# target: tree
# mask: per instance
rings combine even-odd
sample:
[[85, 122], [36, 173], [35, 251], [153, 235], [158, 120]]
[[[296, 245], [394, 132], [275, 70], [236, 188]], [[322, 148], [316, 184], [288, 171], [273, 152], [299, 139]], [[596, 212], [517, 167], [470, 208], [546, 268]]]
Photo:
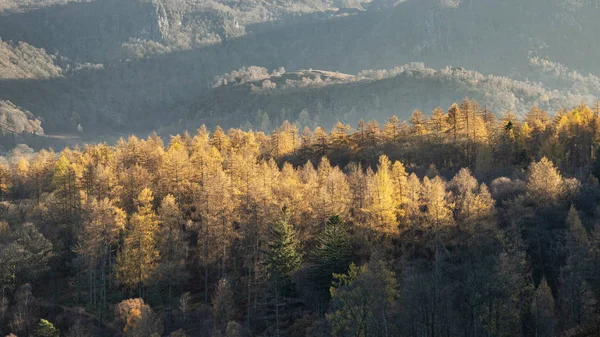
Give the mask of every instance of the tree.
[[334, 147], [338, 149], [342, 150], [346, 149], [349, 144], [350, 140], [349, 134], [351, 129], [351, 125], [344, 124], [339, 121], [335, 125], [331, 132], [331, 139]]
[[83, 227], [79, 235], [76, 251], [84, 261], [87, 267], [89, 276], [89, 281], [88, 292], [90, 296], [89, 304], [93, 306], [96, 302], [97, 289], [96, 284], [97, 274], [99, 274], [101, 281], [100, 295], [102, 299], [102, 303], [100, 309], [100, 320], [102, 321], [104, 311], [107, 307], [107, 288], [108, 284], [107, 277], [111, 276], [106, 274], [113, 268], [112, 254], [121, 232], [125, 228], [126, 216], [124, 212], [119, 208], [114, 206], [108, 198], [99, 201], [94, 199], [89, 201], [84, 207]]
[[123, 327], [124, 336], [129, 337], [158, 337], [162, 336], [163, 328], [162, 322], [160, 318], [152, 309], [149, 305], [145, 304], [143, 300], [139, 298], [121, 301], [115, 308], [115, 315], [121, 323]]
[[562, 177], [551, 162], [545, 157], [538, 162], [531, 163], [528, 170], [526, 189], [526, 193], [530, 200], [541, 206], [555, 203], [562, 197], [564, 189]]
[[167, 308], [171, 316], [173, 305], [173, 289], [174, 285], [181, 284], [187, 280], [188, 276], [186, 269], [187, 246], [185, 240], [185, 235], [181, 228], [182, 218], [174, 197], [169, 194], [162, 201], [158, 214], [159, 226], [158, 225], [157, 247], [159, 252], [160, 260], [156, 270], [157, 274], [159, 280], [166, 281], [168, 289]]
[[158, 222], [155, 214], [152, 208], [152, 203], [154, 198], [152, 192], [146, 188], [141, 192], [136, 201], [137, 207], [137, 211], [132, 216], [129, 222], [124, 241], [123, 247], [117, 259], [118, 273], [120, 281], [130, 289], [137, 287], [140, 296], [143, 296], [143, 287], [151, 284], [153, 280], [151, 276], [156, 267], [156, 263], [159, 257], [159, 252], [157, 248], [157, 243], [156, 234]]
[[343, 274], [348, 268], [352, 253], [352, 245], [347, 224], [338, 216], [336, 215], [329, 218], [323, 230], [317, 237], [317, 245], [312, 249], [310, 257], [314, 265], [310, 268], [310, 276], [311, 282], [316, 289], [324, 310], [329, 299], [329, 288], [333, 278], [332, 274]]
[[213, 314], [216, 320], [219, 327], [222, 331], [226, 329], [227, 323], [231, 321], [235, 313], [235, 308], [233, 296], [233, 292], [230, 283], [225, 279], [221, 279], [217, 284], [212, 300], [213, 308]]
[[288, 207], [284, 207], [280, 220], [270, 226], [270, 238], [268, 246], [266, 264], [272, 279], [281, 287], [288, 285], [294, 272], [298, 270], [302, 262], [302, 255], [299, 250], [299, 241], [297, 240], [295, 231], [292, 226], [288, 221], [289, 217]]
[[400, 122], [398, 118], [394, 115], [395, 116], [390, 117], [386, 123], [384, 125], [383, 135], [384, 135], [386, 142], [387, 142], [391, 143], [395, 148], [397, 144], [400, 134], [399, 130], [400, 128]]
[[391, 171], [391, 175], [393, 186], [393, 198], [395, 202], [396, 210], [396, 214], [398, 219], [404, 218], [406, 214], [406, 208], [407, 200], [409, 196], [408, 179], [408, 175], [404, 166], [400, 161], [395, 161], [392, 167]]
[[36, 330], [34, 334], [35, 337], [59, 337], [60, 333], [58, 329], [56, 329], [52, 323], [44, 319], [41, 319]]
[[181, 206], [184, 201], [187, 205], [190, 201], [189, 198], [190, 194], [189, 191], [192, 166], [191, 168], [188, 152], [184, 144], [180, 141], [173, 139], [168, 149], [164, 155], [160, 169], [159, 176], [161, 177], [162, 189], [163, 195], [172, 194], [175, 198], [178, 206]]
[[82, 324], [80, 320], [78, 320], [70, 327], [66, 337], [92, 337], [92, 335], [88, 330], [86, 326]]
[[371, 220], [371, 226], [376, 229], [384, 235], [395, 235], [398, 231], [398, 226], [396, 214], [397, 210], [397, 201], [394, 197], [394, 184], [391, 175], [391, 163], [387, 156], [383, 155], [379, 158], [379, 163], [377, 167], [377, 171], [370, 180], [369, 185], [369, 204], [366, 211], [370, 214]]
[[333, 328], [333, 336], [356, 336], [360, 337], [379, 336], [394, 336], [391, 317], [394, 309], [393, 305], [398, 295], [397, 282], [393, 273], [386, 268], [383, 262], [373, 262], [361, 267], [352, 264], [347, 274], [334, 274], [334, 283], [330, 290], [332, 299], [330, 313], [326, 315]]
[[28, 336], [34, 332], [34, 325], [39, 316], [39, 303], [32, 293], [32, 289], [31, 284], [27, 283], [23, 285], [14, 294], [15, 304], [12, 310], [12, 318], [10, 322], [10, 328], [19, 335]]
[[302, 262], [302, 255], [299, 249], [299, 244], [294, 230], [288, 220], [289, 216], [287, 208], [284, 206], [280, 220], [270, 226], [270, 238], [266, 255], [266, 264], [273, 290], [274, 290], [275, 324], [275, 332], [277, 337], [280, 336], [282, 310], [281, 306], [285, 303], [280, 297], [285, 297], [289, 296], [292, 289], [292, 275], [299, 269]]
[[423, 183], [423, 190], [422, 195], [423, 201], [426, 207], [425, 216], [428, 225], [433, 227], [435, 231], [439, 230], [441, 226], [443, 226], [451, 224], [452, 217], [452, 204], [447, 199], [446, 184], [438, 175], [433, 179], [431, 180], [425, 176]]
[[209, 142], [210, 145], [214, 146], [217, 150], [223, 154], [229, 149], [229, 145], [230, 141], [229, 139], [220, 126], [219, 127], [218, 125]]
[[546, 280], [544, 278], [535, 292], [532, 305], [532, 310], [535, 322], [534, 330], [535, 336], [544, 337], [550, 337], [555, 335], [554, 329], [555, 329], [554, 315], [555, 305], [551, 290]]
[[565, 244], [566, 256], [566, 263], [561, 269], [561, 288], [559, 294], [561, 309], [565, 312], [568, 325], [572, 328], [587, 322], [592, 309], [593, 303], [591, 289], [586, 280], [587, 269], [589, 268], [588, 261], [588, 255], [590, 243], [586, 229], [583, 226], [575, 208], [572, 205], [565, 221], [567, 226], [566, 240]]
[[81, 173], [81, 169], [76, 165], [71, 163], [65, 154], [63, 153], [56, 162], [53, 175], [52, 182], [56, 189], [56, 193], [60, 203], [60, 207], [63, 213], [62, 215], [65, 220], [71, 220], [79, 206], [80, 201], [79, 196], [79, 192], [77, 183]]
[[9, 226], [8, 227], [5, 222], [3, 231], [0, 237], [0, 283], [3, 298], [1, 299], [4, 301], [8, 292], [15, 290], [16, 286], [21, 283], [35, 280], [43, 273], [48, 270], [49, 264], [53, 256], [55, 255], [52, 243], [31, 223], [26, 223]]
[[454, 217], [457, 222], [469, 226], [477, 224], [481, 225], [482, 220], [489, 220], [494, 213], [494, 201], [485, 185], [480, 185], [472, 175], [469, 169], [463, 167], [450, 182], [450, 187], [453, 193], [454, 205]]
[[318, 224], [323, 224], [329, 216], [337, 214], [345, 216], [347, 214], [349, 203], [348, 197], [350, 193], [349, 188], [345, 174], [337, 167], [331, 168], [328, 161], [324, 156], [319, 167], [318, 172], [319, 184], [318, 197], [313, 200]]

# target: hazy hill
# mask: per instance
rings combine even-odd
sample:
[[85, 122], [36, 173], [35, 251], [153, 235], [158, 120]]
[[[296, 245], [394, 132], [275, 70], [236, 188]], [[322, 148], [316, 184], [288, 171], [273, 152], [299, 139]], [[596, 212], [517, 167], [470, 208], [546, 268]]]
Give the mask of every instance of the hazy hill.
[[575, 89], [550, 90], [539, 84], [534, 84], [491, 75], [485, 76], [477, 72], [458, 68], [444, 68], [436, 71], [417, 62], [389, 70], [364, 71], [355, 76], [337, 73], [312, 70], [282, 73], [278, 71], [270, 73], [264, 69], [255, 67], [234, 72], [216, 78], [215, 88], [199, 97], [193, 105], [191, 111], [192, 119], [211, 125], [237, 126], [242, 125], [260, 127], [266, 111], [271, 122], [278, 124], [284, 119], [299, 120], [306, 125], [307, 112], [310, 121], [308, 125], [323, 123], [331, 124], [338, 120], [354, 123], [361, 119], [383, 119], [395, 114], [402, 119], [409, 119], [413, 109], [419, 109], [428, 114], [439, 105], [445, 109], [466, 96], [476, 100], [492, 111], [501, 114], [508, 110], [521, 115], [535, 105], [552, 113], [565, 106], [573, 106], [583, 101], [591, 104], [596, 100], [594, 96]]
[[[486, 75], [493, 74], [528, 83], [551, 93], [550, 97], [558, 97], [552, 90], [562, 90], [566, 105], [581, 98], [577, 95], [595, 95], [600, 65], [591, 55], [600, 55], [600, 45], [596, 42], [600, 27], [600, 7], [597, 0], [451, 1], [374, 1], [370, 3], [355, 1], [186, 1], [97, 0], [8, 10], [0, 17], [0, 36], [5, 40], [24, 41], [62, 59], [68, 56], [68, 64], [93, 64], [84, 67], [72, 66], [59, 77], [26, 80], [0, 79], [0, 98], [9, 100], [43, 118], [46, 130], [54, 132], [74, 131], [79, 123], [87, 130], [152, 130], [185, 117], [194, 101], [210, 100], [212, 80], [217, 75], [253, 65], [274, 69], [281, 67], [292, 70], [313, 68], [355, 74], [364, 69], [390, 68], [411, 62], [421, 62], [434, 69], [460, 66]], [[397, 110], [428, 109], [428, 104], [397, 100]], [[468, 87], [451, 87], [449, 97], [478, 96]], [[447, 101], [435, 102], [435, 94], [426, 95], [430, 82], [417, 82], [413, 85], [436, 105]], [[496, 104], [499, 110], [525, 105], [518, 103]], [[334, 87], [312, 89], [311, 96]], [[403, 84], [407, 89], [411, 84], [408, 77]], [[360, 10], [337, 10], [344, 6]], [[244, 112], [243, 119], [257, 111]], [[197, 102], [192, 111], [199, 111]]]
[[252, 1], [194, 0], [190, 1], [170, 0], [104, 0], [71, 2], [63, 1], [22, 1], [14, 1], [12, 10], [5, 10], [5, 14], [0, 17], [0, 34], [5, 40], [24, 41], [52, 52], [57, 52], [77, 61], [112, 62], [117, 60], [142, 57], [219, 43], [246, 34], [245, 26], [270, 21], [287, 19], [294, 16], [316, 12], [323, 12], [341, 7], [360, 7], [362, 0], [352, 0]]

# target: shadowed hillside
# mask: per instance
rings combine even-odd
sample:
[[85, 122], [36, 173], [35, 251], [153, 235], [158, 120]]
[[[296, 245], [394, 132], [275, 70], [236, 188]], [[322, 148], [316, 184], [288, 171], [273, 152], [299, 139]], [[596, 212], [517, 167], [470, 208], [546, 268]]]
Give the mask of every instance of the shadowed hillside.
[[[284, 73], [275, 72], [270, 74], [264, 69], [250, 68], [217, 77], [217, 86], [197, 99], [191, 109], [191, 118], [208, 125], [241, 126], [260, 128], [266, 112], [272, 125], [278, 125], [286, 119], [294, 121], [301, 120], [300, 124], [311, 126], [321, 123], [331, 127], [337, 120], [353, 124], [362, 119], [383, 119], [395, 114], [402, 119], [409, 119], [415, 108], [427, 113], [439, 106], [445, 108], [467, 96], [477, 100], [486, 108], [499, 114], [509, 111], [523, 116], [533, 105], [554, 112], [565, 106], [576, 105], [582, 101], [592, 104], [596, 98], [591, 94], [578, 94], [576, 89], [559, 91], [549, 90], [541, 85], [512, 80], [506, 77], [488, 76], [461, 68], [446, 68], [439, 70], [427, 68], [422, 64], [416, 63], [389, 70], [363, 71], [357, 76], [312, 70]], [[595, 95], [600, 92], [587, 86]]]

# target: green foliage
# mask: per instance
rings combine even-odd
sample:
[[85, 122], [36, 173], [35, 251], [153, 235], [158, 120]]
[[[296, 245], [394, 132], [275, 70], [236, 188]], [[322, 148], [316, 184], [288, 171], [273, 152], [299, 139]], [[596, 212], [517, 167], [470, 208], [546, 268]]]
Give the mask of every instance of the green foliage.
[[59, 337], [60, 333], [58, 329], [56, 329], [52, 323], [44, 319], [41, 319], [36, 330], [35, 331], [34, 336], [37, 337]]
[[333, 336], [356, 336], [360, 337], [394, 335], [390, 331], [393, 325], [391, 318], [394, 303], [398, 295], [397, 282], [393, 273], [386, 268], [384, 262], [372, 262], [368, 265], [357, 267], [352, 263], [347, 274], [333, 276], [337, 279], [331, 291], [332, 295], [331, 312], [326, 316], [333, 328]]
[[347, 271], [352, 253], [352, 247], [351, 238], [348, 229], [348, 225], [337, 215], [329, 218], [323, 230], [317, 238], [317, 244], [311, 252], [311, 258], [313, 265], [310, 270], [311, 281], [321, 296], [326, 300], [329, 298], [329, 289], [334, 275], [343, 273]]
[[300, 245], [295, 232], [292, 226], [289, 222], [289, 215], [285, 206], [280, 220], [270, 226], [270, 240], [266, 254], [266, 264], [272, 278], [279, 284], [286, 284], [290, 282], [293, 275], [300, 267], [302, 262], [302, 254], [300, 251]]

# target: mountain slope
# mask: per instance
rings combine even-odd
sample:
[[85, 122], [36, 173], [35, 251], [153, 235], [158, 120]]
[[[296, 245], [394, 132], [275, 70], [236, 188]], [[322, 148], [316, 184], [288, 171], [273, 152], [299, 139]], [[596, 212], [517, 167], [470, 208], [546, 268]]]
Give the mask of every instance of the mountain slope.
[[[0, 96], [44, 118], [46, 129], [54, 131], [75, 130], [79, 123], [86, 129], [151, 130], [182, 118], [198, 96], [210, 95], [212, 77], [243, 67], [254, 65], [270, 68], [304, 69], [315, 68], [354, 74], [364, 69], [388, 68], [417, 61], [436, 69], [459, 65], [485, 74], [494, 74], [521, 81], [542, 82], [545, 91], [564, 90], [573, 95], [597, 95], [584, 85], [582, 90], [572, 90], [572, 80], [562, 81], [577, 69], [576, 82], [598, 79], [593, 74], [600, 74], [600, 64], [591, 55], [600, 55], [600, 45], [595, 41], [600, 29], [600, 7], [598, 1], [559, 0], [457, 1], [410, 0], [401, 2], [375, 1], [371, 4], [354, 2], [320, 1], [295, 2], [291, 8], [286, 1], [171, 1], [105, 0], [46, 7], [22, 12], [9, 11], [0, 18], [0, 35], [5, 39], [24, 40], [53, 54], [57, 52], [79, 63], [98, 62], [104, 63], [85, 70], [63, 72], [63, 76], [40, 80], [0, 79]], [[563, 64], [568, 73], [559, 71], [558, 77], [529, 62], [535, 58]], [[346, 6], [355, 8], [361, 5], [369, 10], [340, 14], [335, 8]], [[473, 93], [453, 89], [460, 98]], [[565, 105], [577, 99], [567, 95]]]
[[201, 123], [212, 125], [238, 126], [242, 125], [260, 127], [265, 111], [273, 123], [280, 124], [284, 119], [299, 120], [306, 125], [306, 112], [314, 124], [321, 123], [330, 125], [338, 120], [355, 124], [360, 119], [383, 119], [395, 114], [402, 119], [408, 120], [414, 108], [429, 113], [438, 106], [445, 108], [467, 96], [476, 100], [491, 111], [501, 114], [508, 110], [522, 115], [534, 105], [553, 113], [563, 106], [573, 106], [583, 101], [591, 105], [595, 100], [595, 95], [568, 91], [547, 90], [544, 86], [491, 75], [487, 76], [461, 68], [447, 68], [435, 70], [416, 63], [385, 71], [363, 71], [358, 76], [311, 70], [287, 73], [259, 71], [255, 70], [253, 76], [242, 76], [251, 70], [236, 72], [237, 76], [226, 75], [217, 79], [217, 86], [197, 99], [191, 109], [191, 117]]
[[61, 76], [63, 72], [61, 68], [55, 62], [55, 58], [47, 54], [45, 50], [40, 48], [36, 48], [26, 43], [22, 42], [15, 44], [8, 43], [0, 40], [0, 80], [19, 79], [43, 79]]

